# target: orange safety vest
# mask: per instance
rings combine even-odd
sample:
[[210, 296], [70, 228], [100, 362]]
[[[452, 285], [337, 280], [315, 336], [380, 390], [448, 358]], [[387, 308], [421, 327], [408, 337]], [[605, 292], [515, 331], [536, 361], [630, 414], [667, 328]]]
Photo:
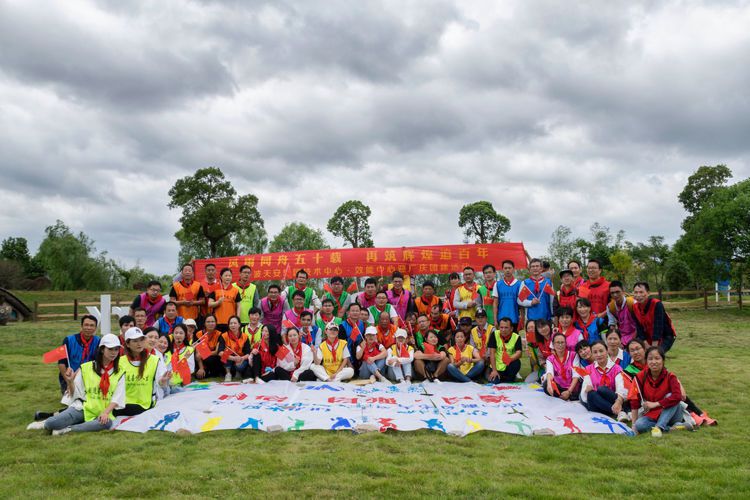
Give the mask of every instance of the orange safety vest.
[[[200, 283], [197, 281], [193, 281], [188, 287], [184, 286], [182, 282], [174, 282], [173, 287], [176, 293], [178, 301], [189, 300], [197, 300], [201, 287]], [[178, 308], [178, 316], [180, 316], [184, 319], [197, 319], [199, 314], [199, 306], [190, 306], [180, 305]]]

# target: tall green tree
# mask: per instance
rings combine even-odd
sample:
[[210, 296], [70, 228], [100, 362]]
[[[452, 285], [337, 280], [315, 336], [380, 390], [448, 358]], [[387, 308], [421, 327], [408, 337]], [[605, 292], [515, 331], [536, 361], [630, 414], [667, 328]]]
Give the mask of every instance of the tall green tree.
[[495, 210], [491, 202], [487, 201], [478, 201], [463, 206], [459, 213], [458, 225], [464, 230], [464, 234], [467, 241], [473, 239], [475, 243], [493, 243], [503, 241], [505, 233], [510, 230], [511, 224], [509, 219]]
[[669, 245], [664, 242], [664, 236], [650, 236], [647, 243], [640, 242], [632, 247], [631, 252], [636, 266], [639, 279], [649, 282], [652, 288], [661, 291], [666, 285], [667, 266], [671, 253]]
[[28, 266], [31, 260], [28, 248], [28, 244], [26, 238], [20, 237], [8, 237], [2, 241], [0, 248], [0, 258], [14, 261], [24, 267]]
[[558, 270], [566, 269], [568, 261], [578, 256], [577, 251], [576, 242], [571, 236], [572, 232], [570, 228], [563, 225], [559, 225], [552, 234], [548, 249], [549, 258], [554, 268]]
[[320, 229], [316, 229], [301, 222], [293, 222], [284, 226], [278, 234], [274, 237], [269, 246], [269, 252], [287, 252], [309, 250], [328, 249], [329, 247]]
[[358, 248], [365, 247], [370, 248], [374, 246], [371, 230], [369, 224], [369, 219], [371, 215], [371, 208], [358, 200], [349, 200], [338, 207], [338, 208], [329, 220], [327, 224], [327, 230], [334, 235], [343, 239], [354, 248]]
[[687, 184], [678, 196], [678, 199], [688, 213], [689, 214], [685, 219], [682, 224], [683, 229], [687, 229], [687, 227], [704, 205], [707, 200], [719, 189], [726, 186], [727, 181], [732, 177], [732, 172], [726, 165], [721, 164], [714, 166], [701, 166], [694, 173], [689, 176]]
[[[249, 194], [238, 196], [236, 191], [219, 168], [211, 167], [197, 170], [194, 175], [179, 179], [169, 191], [170, 201], [168, 205], [170, 209], [182, 209], [180, 220], [181, 228], [175, 235], [181, 243], [192, 253], [191, 258], [203, 258], [245, 253], [251, 249], [258, 248], [253, 243], [266, 238], [263, 220], [257, 208], [258, 200], [256, 196]], [[181, 256], [185, 257], [187, 252], [182, 251]]]

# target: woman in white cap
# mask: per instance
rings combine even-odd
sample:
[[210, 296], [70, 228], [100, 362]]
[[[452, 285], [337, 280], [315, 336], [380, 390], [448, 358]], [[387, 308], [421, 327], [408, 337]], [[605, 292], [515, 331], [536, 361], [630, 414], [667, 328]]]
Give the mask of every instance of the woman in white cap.
[[412, 375], [412, 364], [414, 357], [414, 348], [407, 343], [407, 332], [403, 329], [398, 329], [395, 333], [396, 343], [388, 349], [388, 353], [386, 363], [388, 370], [389, 377], [398, 383], [406, 382], [410, 384]]
[[31, 423], [26, 429], [44, 429], [56, 435], [63, 434], [71, 431], [78, 432], [98, 431], [111, 428], [113, 417], [113, 410], [125, 407], [125, 377], [120, 365], [120, 343], [118, 337], [112, 334], [106, 334], [101, 338], [94, 360], [82, 364], [75, 374], [72, 388], [64, 394], [62, 402], [68, 405], [67, 409], [45, 420]]
[[158, 396], [163, 394], [163, 389], [157, 389], [167, 387], [172, 374], [156, 355], [149, 353], [146, 349], [145, 335], [138, 327], [132, 327], [125, 332], [125, 339], [124, 354], [120, 362], [120, 368], [125, 374], [126, 400], [125, 408], [114, 410], [114, 416], [130, 416], [139, 414], [151, 408], [154, 404]]
[[359, 378], [364, 379], [369, 379], [372, 384], [377, 380], [383, 382], [387, 381], [382, 373], [385, 367], [387, 352], [384, 346], [378, 342], [378, 329], [373, 326], [368, 326], [365, 331], [365, 342], [361, 343], [357, 349], [356, 358], [361, 361], [359, 372]]
[[343, 381], [351, 379], [354, 375], [354, 371], [350, 364], [350, 353], [348, 349], [347, 342], [338, 338], [339, 330], [338, 325], [334, 322], [330, 322], [326, 327], [326, 339], [317, 349], [315, 363], [310, 367], [320, 381]]

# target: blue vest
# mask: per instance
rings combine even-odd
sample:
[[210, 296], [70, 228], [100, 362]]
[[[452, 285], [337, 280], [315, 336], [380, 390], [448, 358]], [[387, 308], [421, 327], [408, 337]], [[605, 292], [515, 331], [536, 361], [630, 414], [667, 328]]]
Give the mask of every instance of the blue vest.
[[[160, 336], [164, 336], [168, 335], [172, 333], [168, 323], [165, 318], [166, 317], [162, 317], [153, 325], [158, 329]], [[183, 323], [183, 319], [181, 316], [177, 316], [174, 321], [172, 327]]]
[[588, 335], [588, 343], [591, 344], [598, 340], [602, 340], [600, 332], [606, 331], [607, 327], [606, 321], [602, 318], [597, 318], [588, 325], [588, 328], [585, 328], [583, 324], [580, 320], [575, 321], [574, 324], [575, 327], [583, 332]]
[[535, 282], [530, 278], [528, 278], [522, 283], [534, 294], [526, 300], [530, 300], [536, 298], [540, 300], [539, 304], [527, 308], [526, 316], [526, 320], [535, 320], [544, 319], [549, 321], [552, 317], [552, 309], [553, 297], [549, 294], [542, 291], [547, 284], [552, 285], [551, 281], [545, 277], [539, 284], [539, 291], [534, 293]]
[[496, 321], [506, 316], [512, 320], [513, 325], [517, 324], [519, 320], [519, 308], [517, 300], [521, 285], [521, 282], [517, 280], [512, 285], [508, 286], [502, 278], [495, 285], [495, 290], [498, 296], [498, 309], [496, 312]]
[[95, 359], [100, 340], [100, 337], [95, 335], [92, 339], [88, 355], [85, 359], [82, 359], [83, 351], [83, 347], [80, 341], [80, 334], [67, 336], [63, 342], [67, 348], [69, 359], [68, 365], [74, 372], [79, 369], [82, 364]]
[[357, 326], [360, 332], [360, 334], [356, 339], [352, 340], [350, 336], [351, 332], [353, 328], [346, 319], [340, 324], [340, 328], [343, 328], [346, 333], [347, 344], [350, 354], [350, 358], [354, 364], [356, 360], [356, 348], [362, 341], [365, 330], [365, 326], [363, 321], [358, 321]]

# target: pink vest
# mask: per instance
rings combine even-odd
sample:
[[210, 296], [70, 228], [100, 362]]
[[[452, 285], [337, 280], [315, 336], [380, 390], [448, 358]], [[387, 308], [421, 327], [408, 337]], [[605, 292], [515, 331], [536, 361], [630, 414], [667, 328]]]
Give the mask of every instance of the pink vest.
[[621, 342], [624, 347], [636, 336], [636, 327], [634, 315], [630, 311], [626, 303], [624, 307], [620, 310], [618, 305], [615, 305], [615, 315], [618, 323], [618, 327], [621, 335]]
[[402, 289], [401, 295], [396, 296], [392, 290], [388, 290], [386, 294], [388, 298], [388, 302], [394, 307], [397, 313], [402, 320], [405, 320], [408, 305], [411, 299], [411, 294], [408, 290]]
[[[589, 375], [592, 384], [595, 390], [599, 388], [602, 384], [604, 375], [597, 368], [597, 363], [593, 363], [585, 368]], [[622, 368], [618, 364], [614, 364], [606, 373], [608, 379], [606, 386], [610, 388], [613, 391], [617, 390], [615, 380], [617, 375], [622, 372]]]
[[[301, 326], [301, 320], [300, 316], [295, 313], [294, 309], [289, 309], [284, 314], [284, 319], [292, 323], [295, 327], [300, 328]], [[303, 309], [304, 312], [306, 310], [312, 313], [314, 311], [307, 309]]]
[[166, 301], [163, 297], [157, 302], [153, 305], [150, 304], [147, 298], [147, 293], [143, 292], [145, 293], [140, 294], [140, 307], [146, 311], [147, 317], [145, 324], [146, 327], [151, 327], [156, 321], [155, 316], [165, 303]]
[[562, 333], [566, 334], [566, 340], [567, 350], [570, 352], [575, 353], [575, 348], [578, 342], [584, 338], [581, 331], [577, 329], [573, 329], [572, 333], [564, 332]]
[[366, 295], [364, 292], [360, 292], [362, 293], [359, 293], [356, 300], [360, 305], [361, 307], [366, 309], [375, 305], [375, 298], [377, 294], [377, 293], [371, 298], [373, 299], [367, 299]]
[[572, 377], [573, 363], [576, 356], [568, 351], [564, 362], [560, 362], [560, 361], [555, 354], [546, 359], [551, 360], [555, 373], [553, 380], [560, 388], [569, 388], [572, 382]]
[[263, 318], [262, 322], [265, 324], [274, 326], [279, 333], [281, 330], [281, 326], [284, 313], [283, 314], [284, 300], [279, 299], [275, 307], [272, 307], [267, 297], [260, 300], [260, 307], [262, 312]]

